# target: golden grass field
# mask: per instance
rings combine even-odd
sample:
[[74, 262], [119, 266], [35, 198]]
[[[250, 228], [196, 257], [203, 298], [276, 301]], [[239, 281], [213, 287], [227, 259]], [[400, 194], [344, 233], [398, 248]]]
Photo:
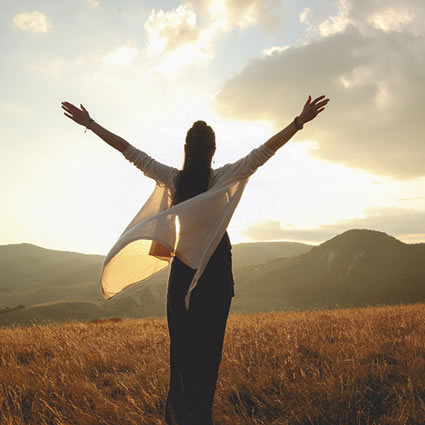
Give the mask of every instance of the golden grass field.
[[[216, 425], [345, 424], [425, 424], [425, 304], [399, 306], [306, 312], [233, 315], [229, 317], [214, 407]], [[106, 425], [164, 424], [162, 417], [168, 382], [168, 331], [165, 319], [110, 319], [110, 320], [0, 329], [0, 425], [38, 424], [75, 425]]]

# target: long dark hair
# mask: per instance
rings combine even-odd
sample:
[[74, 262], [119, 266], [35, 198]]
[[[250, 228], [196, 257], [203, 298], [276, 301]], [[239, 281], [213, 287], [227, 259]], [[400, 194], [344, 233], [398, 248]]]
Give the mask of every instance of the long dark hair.
[[211, 127], [207, 125], [204, 121], [196, 121], [188, 131], [186, 137], [185, 152], [185, 156], [183, 168], [179, 173], [177, 178], [175, 195], [174, 193], [173, 206], [207, 190], [210, 174], [212, 157], [215, 151], [215, 134]]

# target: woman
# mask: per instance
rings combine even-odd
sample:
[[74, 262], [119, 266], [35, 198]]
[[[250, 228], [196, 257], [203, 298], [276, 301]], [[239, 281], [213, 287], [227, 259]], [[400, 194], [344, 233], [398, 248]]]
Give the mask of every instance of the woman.
[[165, 420], [168, 425], [213, 425], [212, 408], [222, 351], [225, 329], [232, 298], [234, 294], [231, 261], [231, 246], [226, 229], [250, 176], [263, 164], [300, 129], [324, 110], [329, 100], [322, 95], [314, 100], [309, 96], [300, 115], [285, 128], [273, 136], [265, 143], [237, 162], [212, 171], [211, 163], [215, 150], [215, 133], [204, 121], [196, 121], [186, 135], [185, 158], [182, 171], [163, 165], [96, 123], [81, 104], [81, 110], [68, 102], [61, 102], [65, 115], [77, 123], [86, 127], [124, 155], [132, 163], [157, 182], [154, 192], [122, 234], [105, 259], [101, 277], [102, 293], [108, 300], [130, 286], [148, 277], [165, 267], [171, 260], [171, 266], [167, 290], [167, 316], [170, 339], [170, 382], [165, 409]]

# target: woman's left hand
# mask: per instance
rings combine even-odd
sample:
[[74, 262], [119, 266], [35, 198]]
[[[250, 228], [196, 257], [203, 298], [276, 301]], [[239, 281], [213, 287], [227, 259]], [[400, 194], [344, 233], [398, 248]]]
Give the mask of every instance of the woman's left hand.
[[81, 109], [68, 102], [64, 101], [61, 105], [62, 105], [62, 109], [65, 110], [64, 115], [71, 119], [78, 124], [85, 126], [89, 123], [90, 117], [89, 112], [85, 109], [83, 105], [81, 103]]
[[311, 96], [309, 96], [305, 105], [302, 112], [299, 117], [299, 121], [303, 124], [312, 120], [321, 112], [325, 109], [325, 107], [330, 100], [323, 95], [316, 98], [315, 100], [311, 101]]

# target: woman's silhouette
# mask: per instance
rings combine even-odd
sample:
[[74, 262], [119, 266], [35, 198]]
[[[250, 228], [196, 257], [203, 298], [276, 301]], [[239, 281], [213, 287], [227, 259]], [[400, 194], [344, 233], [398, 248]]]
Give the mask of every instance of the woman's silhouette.
[[[309, 96], [301, 113], [287, 126], [245, 157], [233, 164], [228, 164], [216, 170], [211, 169], [212, 158], [215, 152], [215, 133], [204, 121], [196, 121], [186, 134], [184, 166], [180, 171], [157, 162], [118, 136], [108, 131], [92, 119], [82, 104], [80, 109], [68, 102], [61, 102], [66, 116], [92, 131], [110, 145], [122, 153], [148, 176], [154, 178], [161, 187], [167, 186], [171, 195], [169, 204], [147, 215], [148, 220], [139, 219], [138, 238], [149, 239], [150, 247], [149, 255], [162, 259], [172, 260], [167, 289], [167, 316], [170, 339], [170, 381], [165, 410], [165, 422], [170, 425], [213, 425], [212, 408], [221, 357], [226, 324], [234, 290], [231, 260], [231, 246], [226, 227], [242, 193], [244, 185], [237, 187], [238, 182], [245, 181], [299, 130], [324, 110], [329, 100], [322, 95], [314, 100]], [[177, 211], [172, 217], [179, 217], [179, 229], [172, 227], [170, 233], [179, 232], [185, 240], [177, 242], [172, 234], [173, 243], [166, 241], [164, 235], [157, 236], [155, 228], [149, 236], [143, 228], [145, 222], [151, 223], [163, 208], [167, 211]], [[108, 283], [102, 281], [102, 290], [105, 297], [110, 298], [128, 286], [126, 282], [114, 288], [116, 277]], [[117, 255], [124, 246], [135, 239], [134, 232], [130, 239], [128, 232], [123, 234], [113, 255]], [[180, 227], [185, 225], [189, 231], [183, 232]], [[163, 232], [165, 227], [156, 225]]]

